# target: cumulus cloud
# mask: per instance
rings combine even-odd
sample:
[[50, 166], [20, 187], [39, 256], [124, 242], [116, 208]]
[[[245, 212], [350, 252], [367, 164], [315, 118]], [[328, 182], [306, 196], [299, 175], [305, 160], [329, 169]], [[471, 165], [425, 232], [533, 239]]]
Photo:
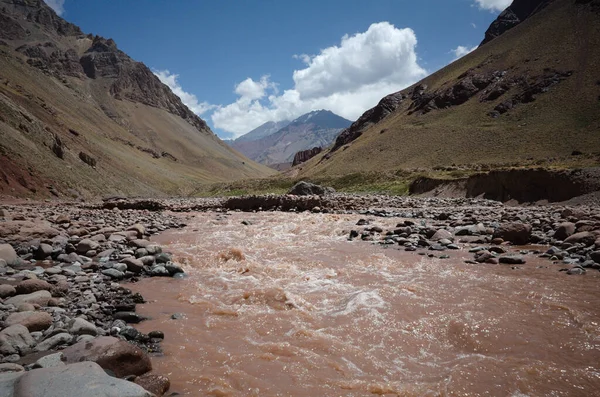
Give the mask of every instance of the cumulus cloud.
[[508, 7], [512, 2], [512, 0], [475, 0], [475, 1], [479, 7], [479, 8], [492, 11], [502, 11]]
[[44, 0], [46, 4], [56, 12], [59, 16], [63, 14], [64, 12], [64, 4], [65, 0]]
[[258, 81], [248, 78], [234, 87], [238, 98], [235, 102], [225, 106], [220, 106], [212, 115], [212, 121], [216, 127], [231, 133], [237, 137], [268, 121], [290, 120], [312, 110], [324, 108], [351, 120], [358, 118], [363, 112], [373, 106], [384, 96], [402, 89], [424, 77], [427, 73], [418, 63], [416, 52], [417, 37], [411, 28], [399, 29], [387, 22], [371, 24], [367, 31], [342, 37], [340, 44], [321, 50], [319, 54], [313, 55], [302, 54], [293, 56], [305, 63], [305, 68], [293, 71], [294, 87], [278, 95], [274, 83], [266, 76], [262, 76]]
[[190, 110], [199, 116], [206, 112], [217, 107], [206, 102], [199, 102], [196, 96], [183, 90], [178, 81], [179, 75], [170, 73], [170, 70], [153, 70], [153, 72], [163, 84], [167, 85], [181, 100]]
[[460, 58], [472, 52], [479, 47], [475, 46], [471, 48], [465, 46], [461, 46], [459, 45], [458, 47], [450, 51], [455, 55], [455, 60]]

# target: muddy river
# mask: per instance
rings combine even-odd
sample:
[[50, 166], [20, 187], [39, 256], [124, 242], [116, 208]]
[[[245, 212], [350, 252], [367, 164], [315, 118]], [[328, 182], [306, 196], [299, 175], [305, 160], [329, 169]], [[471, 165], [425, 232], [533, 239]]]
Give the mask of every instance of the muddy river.
[[[157, 329], [165, 331], [164, 356], [153, 358], [154, 372], [167, 375], [172, 381], [171, 390], [187, 396], [536, 396], [600, 396], [600, 272], [590, 272], [583, 276], [567, 276], [547, 259], [530, 260], [518, 270], [508, 265], [469, 265], [462, 262], [473, 257], [466, 250], [454, 251], [449, 259], [428, 258], [396, 247], [385, 248], [365, 241], [347, 241], [348, 232], [355, 227], [359, 215], [268, 213], [194, 213], [185, 229], [169, 231], [154, 239], [173, 252], [190, 276], [183, 280], [151, 278], [133, 285], [151, 303], [139, 306], [139, 312], [153, 318], [139, 325], [142, 332]], [[395, 225], [400, 219], [375, 218], [372, 224]], [[174, 312], [183, 316], [172, 320]]]

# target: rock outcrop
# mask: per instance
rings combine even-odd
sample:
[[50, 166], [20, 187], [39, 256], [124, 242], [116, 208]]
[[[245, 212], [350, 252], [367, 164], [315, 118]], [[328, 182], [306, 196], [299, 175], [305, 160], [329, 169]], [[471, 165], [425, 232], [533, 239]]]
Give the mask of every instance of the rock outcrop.
[[314, 148], [301, 151], [297, 152], [293, 160], [292, 166], [295, 166], [302, 163], [307, 161], [323, 151], [321, 147], [314, 147]]

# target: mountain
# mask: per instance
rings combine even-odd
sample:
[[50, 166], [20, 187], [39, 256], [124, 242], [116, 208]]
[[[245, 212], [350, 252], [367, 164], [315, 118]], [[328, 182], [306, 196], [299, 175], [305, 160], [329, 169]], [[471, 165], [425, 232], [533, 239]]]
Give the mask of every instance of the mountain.
[[234, 142], [238, 143], [254, 141], [258, 140], [269, 135], [273, 134], [286, 126], [291, 123], [286, 120], [285, 121], [275, 122], [271, 121], [267, 122], [251, 131], [237, 138]]
[[243, 157], [217, 138], [202, 119], [189, 110], [173, 92], [156, 77], [143, 63], [134, 61], [110, 39], [83, 33], [80, 28], [62, 19], [41, 0], [0, 0], [0, 194], [19, 196], [31, 195], [86, 196], [121, 194], [140, 195], [182, 194], [200, 183], [271, 175], [272, 171]]
[[[488, 30], [484, 44], [476, 50], [408, 88], [387, 96], [339, 135], [331, 149], [316, 156], [297, 170], [299, 177], [315, 175], [336, 176], [359, 172], [382, 171], [396, 171], [402, 169], [430, 169], [440, 167], [476, 167], [483, 169], [526, 164], [552, 166], [575, 161], [574, 155], [598, 162], [600, 158], [600, 6], [600, 0], [515, 0], [507, 11], [503, 12]], [[511, 15], [518, 19], [509, 24], [501, 22]]]
[[[318, 110], [302, 115], [277, 131], [251, 141], [239, 142], [243, 137], [251, 134], [258, 135], [253, 131], [239, 138], [231, 146], [251, 159], [263, 164], [273, 165], [285, 163], [292, 163], [294, 156], [297, 152], [316, 147], [327, 147], [333, 142], [339, 132], [351, 124], [351, 122], [329, 111], [323, 110]], [[265, 127], [268, 123], [258, 128]]]

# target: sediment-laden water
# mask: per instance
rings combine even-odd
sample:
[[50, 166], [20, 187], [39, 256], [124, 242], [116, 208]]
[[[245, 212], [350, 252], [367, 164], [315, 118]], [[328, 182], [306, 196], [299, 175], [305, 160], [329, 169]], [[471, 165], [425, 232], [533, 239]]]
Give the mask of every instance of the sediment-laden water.
[[[454, 251], [449, 259], [432, 258], [360, 241], [347, 242], [348, 233], [359, 219], [359, 215], [303, 214], [271, 212], [263, 213], [196, 213], [186, 229], [167, 231], [156, 240], [174, 253], [190, 276], [185, 280], [147, 278], [132, 286], [151, 302], [137, 310], [154, 318], [138, 327], [143, 331], [159, 329], [165, 332], [164, 356], [152, 359], [155, 371], [170, 377], [173, 390], [189, 396], [369, 396], [600, 396], [600, 272], [590, 272], [583, 276], [567, 276], [545, 259], [530, 260], [517, 271], [506, 265], [464, 264], [463, 259], [472, 258], [465, 250]], [[400, 219], [376, 218], [374, 224], [393, 225]], [[173, 313], [183, 313], [182, 319], [170, 319]]]

